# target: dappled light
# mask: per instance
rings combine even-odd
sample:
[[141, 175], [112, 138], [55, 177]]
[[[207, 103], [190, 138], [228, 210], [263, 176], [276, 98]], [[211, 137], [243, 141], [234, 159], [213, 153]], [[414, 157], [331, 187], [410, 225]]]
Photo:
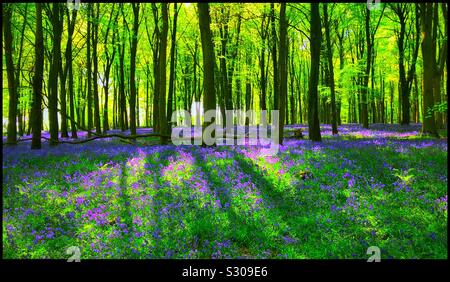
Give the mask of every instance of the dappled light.
[[398, 133], [395, 128], [384, 128], [365, 134], [366, 130], [354, 125], [339, 127], [340, 136], [327, 136], [325, 124], [324, 141], [320, 144], [304, 140], [287, 140], [276, 155], [266, 155], [259, 146], [221, 146], [213, 149], [194, 146], [165, 146], [121, 145], [111, 139], [84, 146], [61, 145], [43, 155], [39, 151], [27, 152], [20, 148], [4, 148], [3, 174], [4, 199], [5, 257], [63, 258], [65, 246], [81, 246], [85, 256], [95, 258], [161, 258], [221, 258], [242, 257], [265, 258], [364, 258], [367, 246], [377, 244], [388, 257], [439, 257], [445, 254], [446, 229], [447, 142], [418, 138], [415, 125]]

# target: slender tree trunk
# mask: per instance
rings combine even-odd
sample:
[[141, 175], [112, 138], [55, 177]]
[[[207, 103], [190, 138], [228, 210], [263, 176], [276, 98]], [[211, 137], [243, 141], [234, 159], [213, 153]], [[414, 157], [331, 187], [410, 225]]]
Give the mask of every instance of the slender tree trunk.
[[121, 43], [122, 46], [118, 48], [122, 51], [119, 52], [119, 65], [120, 63], [119, 72], [120, 79], [119, 92], [118, 106], [119, 116], [119, 124], [122, 131], [126, 131], [125, 118], [126, 101], [125, 96], [125, 84], [124, 63], [124, 59], [125, 47], [124, 43]]
[[114, 78], [115, 77], [113, 85], [114, 85], [113, 93], [114, 97], [113, 106], [113, 127], [114, 129], [119, 127], [118, 114], [118, 101], [117, 86], [117, 82], [119, 79], [118, 72], [118, 68], [116, 63], [114, 74]]
[[161, 36], [159, 28], [158, 13], [158, 9], [155, 3], [152, 3], [152, 10], [154, 18], [154, 22], [155, 28], [154, 33], [153, 52], [153, 69], [154, 79], [153, 112], [153, 122], [154, 132], [160, 132], [159, 116], [160, 84], [159, 64], [160, 48], [160, 41]]
[[101, 134], [101, 125], [99, 105], [98, 82], [98, 63], [97, 50], [98, 34], [98, 30], [99, 8], [99, 3], [95, 5], [97, 9], [95, 13], [93, 9], [91, 10], [92, 12], [94, 22], [92, 24], [93, 29], [91, 38], [92, 40], [92, 45], [93, 67], [93, 88], [94, 110], [94, 122], [97, 134]]
[[18, 111], [17, 109], [18, 119], [18, 132], [19, 136], [23, 136], [25, 129], [25, 123], [24, 121], [26, 113], [26, 103], [21, 104], [20, 99], [23, 95], [23, 91], [20, 91], [21, 87], [21, 71], [22, 65], [23, 45], [25, 30], [27, 23], [28, 8], [28, 4], [25, 4], [24, 18], [23, 23], [21, 29], [20, 37], [19, 50], [18, 58], [15, 71], [15, 86], [19, 91], [16, 92], [17, 105]]
[[395, 88], [393, 83], [391, 81], [390, 84], [390, 123], [393, 124], [393, 119], [394, 115], [393, 106], [394, 94], [394, 90]]
[[71, 138], [77, 138], [77, 130], [75, 122], [75, 117], [74, 94], [74, 84], [73, 74], [72, 51], [72, 38], [76, 21], [77, 11], [76, 9], [72, 9], [72, 17], [70, 17], [69, 11], [67, 11], [68, 31], [68, 35], [66, 51], [65, 56], [66, 56], [66, 60], [68, 75], [68, 81], [69, 103], [70, 113], [71, 121], [70, 119], [71, 125]]
[[[168, 10], [167, 3], [162, 3], [161, 6], [162, 12], [162, 16], [163, 24], [161, 34], [159, 51], [159, 115], [159, 119], [160, 133], [164, 135], [169, 134], [169, 130], [168, 125], [166, 111], [166, 68], [167, 46], [168, 24]], [[167, 143], [167, 138], [162, 135], [160, 139], [162, 144]]]
[[[177, 3], [174, 3], [174, 14], [172, 31], [171, 40], [170, 63], [169, 86], [168, 93], [167, 116], [169, 120], [170, 120], [172, 116], [173, 109], [174, 109], [173, 105], [174, 97], [174, 83], [175, 77], [176, 71], [175, 73], [176, 47], [176, 42], [177, 22], [178, 12], [177, 7]], [[171, 128], [172, 124], [170, 124]]]
[[400, 83], [399, 81], [400, 86], [401, 94], [400, 92], [402, 103], [402, 114], [401, 125], [408, 125], [410, 121], [409, 120], [409, 106], [410, 108], [409, 101], [409, 92], [408, 85], [406, 80], [406, 76], [404, 62], [404, 55], [405, 51], [404, 44], [404, 40], [406, 29], [406, 20], [403, 16], [399, 16], [400, 26], [400, 31], [398, 40], [399, 58], [399, 73]]
[[294, 64], [294, 49], [297, 47], [294, 45], [295, 41], [292, 41], [291, 52], [291, 59], [288, 58], [289, 71], [290, 83], [290, 98], [289, 96], [290, 101], [290, 105], [291, 109], [290, 114], [291, 112], [290, 119], [290, 123], [292, 124], [296, 124], [296, 119], [297, 113], [296, 108], [297, 110], [297, 105], [294, 92], [295, 77]]
[[[229, 34], [228, 30], [229, 12], [228, 10], [226, 15], [222, 7], [221, 13], [224, 18], [224, 23], [220, 25], [219, 29], [221, 40], [221, 55], [219, 59], [220, 65], [220, 75], [222, 79], [221, 90], [222, 94], [221, 100], [224, 99], [225, 110], [233, 110], [232, 98], [231, 93], [231, 89], [229, 89], [229, 83], [227, 61], [227, 51], [228, 47], [227, 46]], [[225, 115], [222, 115], [223, 123], [226, 127], [226, 131], [229, 132], [232, 128], [232, 124], [228, 124]]]
[[433, 44], [432, 40], [433, 14], [433, 5], [438, 5], [431, 3], [421, 3], [420, 6], [421, 11], [422, 33], [422, 46], [423, 68], [423, 116], [422, 133], [434, 136], [438, 136], [435, 121], [434, 112], [429, 110], [433, 107], [434, 102], [433, 99], [433, 63], [435, 59], [432, 50]]
[[[367, 44], [367, 57], [365, 73], [363, 78], [363, 82], [361, 92], [361, 116], [362, 124], [364, 128], [368, 128], [368, 102], [367, 93], [368, 83], [370, 71], [372, 60], [372, 45], [370, 27], [370, 11], [371, 10], [367, 9], [365, 19], [366, 42]], [[363, 8], [366, 9], [366, 7]]]
[[[433, 62], [433, 87], [434, 105], [441, 105], [442, 101], [441, 94], [441, 77], [443, 74], [444, 66], [447, 60], [447, 24], [444, 24], [444, 36], [441, 41], [442, 43], [439, 44], [439, 48], [437, 48], [439, 39], [437, 30], [439, 25], [439, 5], [441, 5], [443, 14], [444, 22], [447, 23], [447, 6], [443, 3], [436, 4], [433, 8], [433, 18], [432, 41], [432, 54], [434, 59]], [[436, 128], [440, 129], [444, 128], [444, 115], [441, 111], [437, 111], [434, 113], [435, 117]]]
[[313, 141], [321, 141], [320, 125], [318, 111], [318, 92], [319, 70], [320, 61], [321, 39], [321, 24], [319, 8], [319, 3], [311, 3], [311, 27], [310, 31], [311, 53], [311, 67], [309, 83], [308, 115], [309, 138]]
[[[228, 76], [227, 74], [228, 82], [228, 95], [231, 99], [233, 95], [233, 81], [235, 68], [239, 50], [240, 35], [241, 23], [241, 15], [240, 12], [237, 16], [237, 24], [236, 28], [235, 41], [231, 49], [231, 54], [229, 55], [231, 64], [229, 68], [228, 69]], [[241, 99], [240, 90], [241, 92], [240, 85], [240, 81], [238, 77], [236, 81], [236, 86], [238, 94], [236, 95], [237, 99], [236, 106], [237, 109], [240, 109], [240, 97]]]
[[130, 111], [130, 135], [136, 135], [136, 86], [135, 81], [136, 63], [137, 41], [137, 37], [139, 25], [139, 13], [140, 5], [137, 3], [132, 3], [133, 13], [134, 16], [132, 36], [130, 54], [130, 101], [129, 105]]
[[[42, 3], [36, 3], [36, 18], [35, 41], [35, 71], [33, 79], [33, 91], [32, 110], [30, 118], [32, 122], [32, 136], [31, 149], [41, 149], [41, 136], [42, 114], [41, 104], [42, 102], [42, 82], [44, 78], [43, 76], [44, 56], [44, 45], [43, 41], [42, 20]], [[5, 17], [5, 14], [2, 16]]]
[[14, 72], [13, 53], [12, 55], [13, 40], [12, 27], [11, 25], [13, 4], [4, 4], [3, 11], [3, 28], [5, 44], [5, 53], [7, 72], [9, 99], [8, 123], [7, 134], [7, 144], [17, 144], [17, 126], [16, 122], [17, 112], [17, 90], [15, 77]]
[[[250, 110], [251, 108], [251, 96], [252, 92], [250, 80], [247, 79], [246, 82], [245, 100], [245, 108], [246, 112]], [[250, 119], [246, 118], [245, 123], [245, 125], [249, 126], [249, 120]]]
[[419, 123], [421, 119], [420, 116], [420, 112], [419, 93], [419, 89], [417, 75], [415, 75], [414, 78], [414, 87], [415, 91], [414, 92], [415, 96], [414, 101], [415, 99], [415, 123]]
[[327, 10], [328, 5], [326, 2], [323, 6], [323, 10], [325, 27], [325, 31], [327, 51], [328, 68], [329, 74], [329, 81], [331, 96], [331, 117], [332, 133], [333, 135], [338, 134], [337, 123], [336, 103], [335, 98], [335, 84], [334, 77], [333, 58], [333, 54], [332, 45], [330, 37], [330, 21], [328, 17], [328, 8]]
[[[91, 130], [93, 126], [92, 100], [92, 91], [91, 87], [92, 85], [91, 81], [92, 81], [91, 58], [91, 48], [92, 36], [93, 36], [91, 28], [92, 24], [90, 20], [88, 20], [87, 23], [87, 50], [86, 48], [87, 55], [86, 53], [87, 61], [87, 130]], [[88, 3], [87, 6], [87, 14], [89, 15], [89, 19], [93, 17], [92, 6], [94, 4]], [[89, 131], [88, 133], [88, 137], [91, 137], [91, 133]]]
[[[200, 30], [203, 56], [203, 66], [204, 76], [203, 87], [204, 91], [203, 100], [203, 105], [205, 113], [209, 110], [215, 110], [216, 106], [216, 100], [214, 82], [214, 48], [212, 40], [210, 25], [211, 21], [209, 11], [209, 5], [206, 3], [198, 3], [199, 19], [199, 26]], [[215, 118], [213, 118], [211, 122], [203, 122], [203, 133], [208, 125], [213, 124], [213, 130], [211, 134], [211, 138], [215, 138]], [[204, 141], [205, 141], [202, 137], [202, 143], [205, 144]]]
[[[283, 144], [283, 136], [285, 119], [286, 115], [287, 93], [287, 68], [288, 54], [287, 31], [286, 8], [286, 3], [281, 3], [280, 14], [280, 28], [279, 57], [278, 61], [279, 65], [279, 71], [280, 79], [279, 84], [279, 104], [280, 112], [279, 119], [280, 117], [279, 136], [279, 144]], [[274, 85], [274, 90], [276, 87]]]
[[61, 50], [60, 46], [61, 44], [62, 26], [61, 11], [59, 3], [54, 3], [52, 11], [50, 16], [52, 24], [53, 35], [52, 58], [52, 62], [50, 66], [49, 81], [50, 90], [48, 102], [49, 113], [50, 135], [50, 140], [49, 144], [53, 146], [58, 144], [58, 114], [57, 110], [58, 102], [58, 75], [60, 71], [61, 61]]
[[[278, 93], [279, 89], [279, 76], [277, 58], [277, 36], [275, 26], [275, 14], [274, 3], [271, 3], [271, 12], [270, 17], [271, 21], [272, 49], [272, 55], [273, 75], [274, 73], [273, 80], [273, 84], [274, 104], [274, 108], [275, 110], [279, 110], [279, 97], [280, 97]], [[280, 136], [282, 135], [280, 132]]]
[[[66, 87], [66, 83], [68, 71], [68, 64], [67, 60], [66, 63], [64, 67], [63, 66], [62, 60], [60, 60], [59, 70], [60, 82], [60, 103], [61, 107], [60, 111], [61, 121], [61, 137], [63, 138], [67, 138], [69, 137], [68, 133], [67, 118], [67, 114]], [[62, 11], [61, 13], [61, 27], [63, 27], [63, 17], [64, 13]], [[66, 53], [68, 52], [67, 45], [66, 46]]]
[[260, 73], [261, 71], [260, 78], [261, 95], [260, 98], [260, 108], [261, 110], [265, 110], [267, 109], [266, 102], [266, 88], [267, 82], [266, 84], [265, 64], [265, 51], [264, 40], [263, 42], [263, 46], [261, 51], [260, 66]]
[[145, 114], [145, 126], [148, 127], [150, 126], [150, 121], [149, 100], [150, 102], [149, 97], [150, 71], [149, 63], [147, 61], [145, 70], [146, 80], [146, 95]]
[[[104, 67], [104, 93], [103, 116], [103, 131], [105, 135], [109, 129], [109, 113], [108, 109], [109, 89], [109, 81], [111, 68], [113, 63], [116, 52], [113, 46], [112, 54], [109, 53], [108, 46], [108, 42], [109, 36], [110, 26], [112, 22], [117, 23], [119, 13], [117, 12], [113, 20], [113, 14], [115, 5], [113, 4], [106, 32], [104, 38], [104, 46], [106, 58], [106, 63]], [[114, 46], [115, 42], [116, 31], [112, 31], [112, 37], [111, 44]]]
[[380, 70], [380, 88], [381, 96], [380, 109], [381, 123], [385, 124], [386, 123], [385, 108], [385, 80]]

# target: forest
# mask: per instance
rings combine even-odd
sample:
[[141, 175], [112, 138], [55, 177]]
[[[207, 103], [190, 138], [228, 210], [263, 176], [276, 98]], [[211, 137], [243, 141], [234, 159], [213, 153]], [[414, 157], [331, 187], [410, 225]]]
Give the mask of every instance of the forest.
[[[367, 258], [366, 248], [373, 246], [380, 248], [382, 258], [447, 258], [447, 66], [447, 3], [83, 3], [2, 3], [2, 35], [3, 251], [3, 258], [68, 258], [67, 248], [76, 247], [84, 258]], [[269, 153], [260, 133], [268, 128], [279, 147], [275, 154]], [[182, 140], [189, 142], [178, 145], [174, 142], [174, 129], [184, 127]], [[210, 144], [202, 138], [208, 129], [216, 143]], [[218, 139], [230, 141], [231, 146], [222, 146]], [[256, 130], [256, 142], [251, 142], [251, 130]], [[214, 111], [210, 119], [206, 111]]]

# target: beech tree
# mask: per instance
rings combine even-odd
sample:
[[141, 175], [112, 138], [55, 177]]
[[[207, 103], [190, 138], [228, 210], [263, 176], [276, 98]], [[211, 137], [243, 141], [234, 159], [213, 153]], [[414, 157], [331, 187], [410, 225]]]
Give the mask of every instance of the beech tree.
[[[214, 50], [211, 33], [210, 24], [211, 22], [209, 10], [209, 5], [206, 3], [198, 3], [198, 11], [199, 25], [201, 37], [201, 41], [203, 57], [203, 65], [204, 75], [203, 88], [204, 92], [203, 97], [203, 105], [205, 114], [209, 110], [216, 110], [216, 101], [214, 83]], [[211, 124], [215, 124], [215, 118], [213, 118], [212, 121], [203, 123], [203, 130]], [[211, 135], [215, 139], [215, 131], [214, 129]]]
[[42, 83], [44, 78], [43, 74], [44, 62], [44, 44], [43, 39], [42, 16], [42, 3], [36, 3], [36, 12], [35, 47], [35, 58], [33, 84], [33, 90], [32, 109], [31, 113], [32, 129], [32, 138], [31, 149], [41, 149], [42, 111], [41, 107], [42, 103]]
[[318, 111], [318, 89], [319, 73], [320, 55], [322, 34], [321, 33], [321, 23], [320, 18], [319, 3], [311, 3], [311, 21], [310, 36], [311, 68], [309, 82], [308, 114], [308, 118], [309, 138], [313, 141], [321, 141], [320, 126]]

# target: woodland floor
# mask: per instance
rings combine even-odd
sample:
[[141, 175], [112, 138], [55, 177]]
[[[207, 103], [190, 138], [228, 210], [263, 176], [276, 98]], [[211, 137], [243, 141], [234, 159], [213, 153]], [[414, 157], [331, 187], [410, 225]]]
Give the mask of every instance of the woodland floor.
[[[261, 146], [221, 146], [209, 149], [196, 146], [153, 145], [155, 138], [141, 139], [132, 145], [116, 140], [97, 140], [79, 145], [61, 144], [51, 149], [45, 141], [41, 150], [29, 150], [30, 142], [21, 142], [16, 147], [3, 146], [3, 258], [69, 258], [65, 251], [72, 245], [80, 248], [82, 258], [312, 258], [368, 258], [367, 247], [379, 246], [382, 258], [447, 258], [447, 187], [448, 181], [447, 138], [433, 139], [419, 137], [420, 125], [402, 126], [374, 124], [366, 131], [358, 125], [343, 125], [339, 127], [340, 136], [331, 136], [330, 126], [322, 125], [323, 143], [313, 143], [308, 140], [287, 139], [276, 156], [263, 155]], [[307, 132], [307, 125], [287, 126], [287, 131], [300, 126]], [[149, 129], [139, 129], [141, 134]]]

